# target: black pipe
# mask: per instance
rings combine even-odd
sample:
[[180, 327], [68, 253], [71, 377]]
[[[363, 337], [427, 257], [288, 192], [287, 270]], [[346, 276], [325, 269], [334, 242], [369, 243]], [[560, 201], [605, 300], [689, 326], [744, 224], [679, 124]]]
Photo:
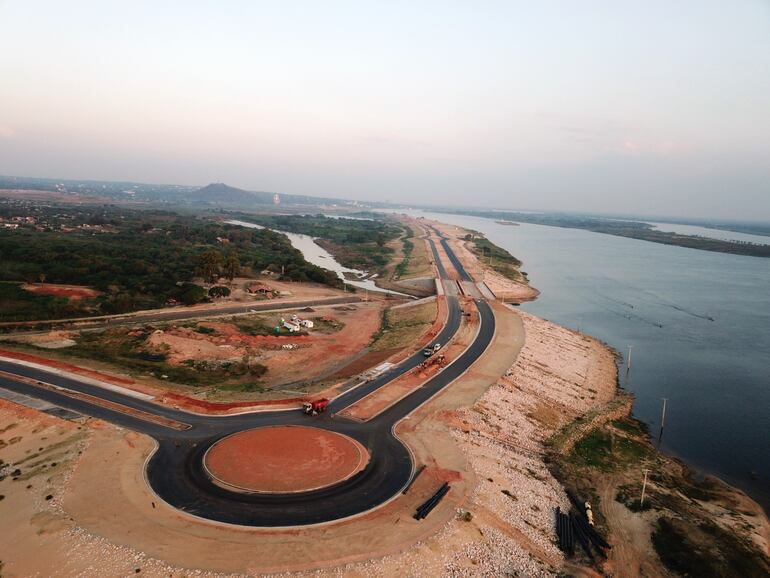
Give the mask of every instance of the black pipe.
[[442, 490], [442, 491], [435, 500], [431, 503], [431, 505], [427, 507], [420, 517], [425, 519], [438, 504], [442, 499], [445, 496], [449, 493], [449, 486], [448, 486]]
[[425, 502], [417, 508], [414, 518], [418, 520], [426, 517], [433, 508], [448, 491], [450, 486], [445, 481], [440, 488]]
[[421, 517], [425, 517], [426, 513], [430, 511], [443, 497], [447, 493], [449, 489], [448, 483], [439, 489], [432, 499], [427, 502], [421, 509]]
[[434, 501], [444, 488], [448, 486], [448, 482], [444, 482], [436, 491], [436, 492], [421, 505], [417, 509], [418, 512], [424, 509], [429, 506], [432, 501]]
[[610, 545], [597, 533], [595, 529], [590, 526], [584, 518], [578, 517], [577, 519], [582, 529], [588, 538], [599, 548], [610, 548]]
[[575, 533], [582, 548], [590, 559], [594, 560], [594, 556], [591, 550], [589, 542], [586, 536], [583, 535], [581, 529], [577, 523], [577, 517], [570, 512], [569, 518], [572, 525], [575, 530]]

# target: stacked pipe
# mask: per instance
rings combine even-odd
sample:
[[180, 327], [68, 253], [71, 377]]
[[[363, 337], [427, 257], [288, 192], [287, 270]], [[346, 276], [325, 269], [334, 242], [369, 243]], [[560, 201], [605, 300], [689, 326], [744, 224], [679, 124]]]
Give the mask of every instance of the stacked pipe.
[[[556, 531], [560, 549], [570, 556], [574, 556], [575, 538], [590, 559], [594, 559], [593, 549], [602, 557], [606, 558], [605, 550], [611, 548], [610, 544], [592, 527], [580, 512], [582, 508], [577, 508], [578, 513], [571, 512], [567, 515], [563, 513], [560, 507], [556, 507]], [[575, 500], [570, 496], [574, 504], [580, 503]]]
[[448, 492], [450, 488], [449, 483], [444, 482], [440, 488], [425, 502], [417, 508], [416, 512], [413, 517], [417, 520], [424, 519]]
[[576, 515], [578, 516], [574, 516], [574, 522], [578, 531], [582, 532], [588, 540], [593, 543], [598, 553], [603, 556], [606, 557], [603, 549], [608, 549], [612, 547], [597, 533], [595, 529], [591, 527], [583, 516]]
[[560, 549], [570, 556], [574, 556], [574, 535], [572, 526], [567, 515], [561, 512], [560, 507], [556, 507], [556, 526]]

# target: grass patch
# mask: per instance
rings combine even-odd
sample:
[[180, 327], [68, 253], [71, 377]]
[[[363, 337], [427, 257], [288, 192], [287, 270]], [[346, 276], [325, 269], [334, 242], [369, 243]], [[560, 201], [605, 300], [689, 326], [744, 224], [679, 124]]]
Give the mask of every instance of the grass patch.
[[226, 381], [260, 377], [268, 370], [263, 365], [246, 361], [211, 362], [191, 360], [181, 365], [167, 364], [165, 352], [148, 349], [145, 343], [153, 328], [146, 327], [140, 330], [120, 328], [109, 329], [102, 332], [84, 332], [78, 337], [76, 345], [68, 348], [67, 354], [77, 357], [111, 363], [134, 374], [150, 374], [156, 377], [165, 376], [170, 382], [193, 386], [217, 385]]
[[477, 237], [469, 234], [465, 240], [472, 241], [469, 246], [471, 251], [477, 256], [480, 261], [490, 267], [498, 273], [507, 278], [520, 283], [529, 283], [525, 275], [518, 269], [522, 265], [521, 261], [512, 255], [506, 250], [492, 243], [484, 237]]
[[280, 324], [277, 321], [275, 325], [270, 323], [263, 317], [250, 317], [240, 316], [229, 319], [228, 322], [233, 324], [241, 332], [247, 335], [254, 336], [259, 336], [276, 335], [281, 333], [275, 331], [275, 327]]
[[619, 486], [616, 493], [615, 500], [625, 506], [630, 510], [634, 512], [640, 512], [649, 510], [654, 507], [654, 498], [648, 486], [644, 506], [640, 505], [641, 489], [642, 483], [632, 483]]
[[649, 432], [647, 425], [640, 421], [629, 417], [626, 417], [610, 422], [613, 427], [629, 434], [637, 436], [646, 436]]
[[654, 453], [647, 445], [642, 442], [622, 436], [615, 435], [603, 428], [595, 428], [574, 445], [570, 457], [577, 465], [593, 467], [606, 471], [611, 471], [624, 468], [632, 463], [637, 463], [654, 457]]
[[682, 575], [703, 578], [724, 578], [738, 576], [745, 578], [758, 578], [770, 575], [770, 560], [755, 548], [749, 546], [732, 534], [711, 523], [705, 522], [697, 525], [683, 520], [662, 516], [656, 523], [652, 536], [652, 543], [662, 562], [668, 569]]
[[345, 327], [344, 323], [338, 320], [329, 318], [315, 317], [317, 318], [312, 318], [314, 325], [312, 332], [317, 332], [325, 334], [329, 334], [339, 332]]
[[422, 333], [432, 325], [437, 315], [437, 306], [435, 301], [429, 303], [397, 309], [387, 309], [383, 311], [381, 328], [374, 336], [369, 348], [374, 351], [379, 351], [404, 347], [416, 341]]
[[91, 315], [97, 310], [96, 300], [88, 299], [76, 301], [71, 301], [67, 298], [40, 294], [25, 290], [17, 283], [0, 282], [0, 321], [22, 321], [40, 319], [49, 319], [75, 317]]

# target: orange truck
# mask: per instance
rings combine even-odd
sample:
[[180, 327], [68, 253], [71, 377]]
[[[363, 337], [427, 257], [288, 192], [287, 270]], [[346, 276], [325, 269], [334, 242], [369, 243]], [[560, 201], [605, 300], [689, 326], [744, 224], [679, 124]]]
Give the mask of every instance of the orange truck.
[[321, 399], [307, 402], [303, 403], [303, 410], [305, 414], [310, 415], [316, 415], [325, 411], [329, 403], [329, 399], [323, 398]]

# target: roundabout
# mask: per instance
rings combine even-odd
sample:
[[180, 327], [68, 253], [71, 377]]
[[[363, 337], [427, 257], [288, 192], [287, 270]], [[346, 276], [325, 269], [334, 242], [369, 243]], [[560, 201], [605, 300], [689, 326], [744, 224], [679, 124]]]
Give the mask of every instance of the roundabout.
[[[409, 448], [397, 437], [396, 426], [464, 374], [488, 348], [495, 334], [495, 315], [484, 298], [471, 298], [461, 307], [462, 286], [448, 275], [433, 239], [429, 239], [442, 295], [446, 295], [447, 314], [444, 326], [431, 342], [445, 344], [459, 331], [466, 307], [475, 306], [480, 318], [476, 337], [452, 363], [371, 418], [363, 422], [345, 417], [339, 413], [425, 362], [422, 348], [391, 368], [370, 379], [365, 379], [332, 399], [325, 413], [310, 418], [300, 410], [273, 410], [213, 416], [188, 412], [114, 389], [107, 389], [72, 376], [64, 376], [9, 360], [0, 361], [0, 386], [152, 437], [157, 444], [144, 465], [144, 476], [154, 496], [179, 511], [202, 520], [245, 527], [284, 528], [322, 524], [364, 514], [394, 499], [410, 482], [417, 466]], [[442, 247], [461, 279], [470, 285], [474, 282], [463, 268], [441, 234]]]
[[364, 470], [369, 460], [369, 454], [362, 444], [343, 434], [319, 428], [295, 425], [256, 428], [232, 434], [213, 444], [204, 455], [203, 465], [212, 482], [221, 487], [235, 492], [285, 494], [318, 490], [346, 481]]

